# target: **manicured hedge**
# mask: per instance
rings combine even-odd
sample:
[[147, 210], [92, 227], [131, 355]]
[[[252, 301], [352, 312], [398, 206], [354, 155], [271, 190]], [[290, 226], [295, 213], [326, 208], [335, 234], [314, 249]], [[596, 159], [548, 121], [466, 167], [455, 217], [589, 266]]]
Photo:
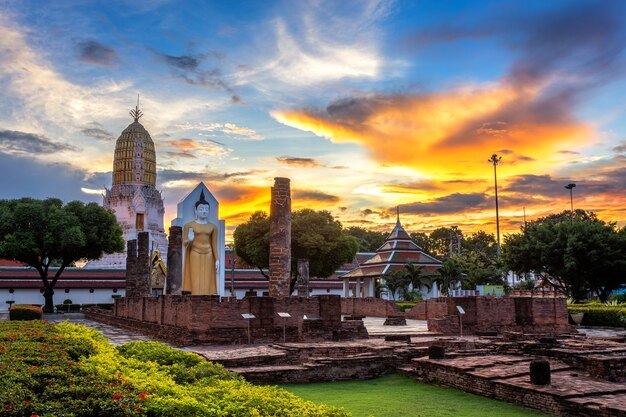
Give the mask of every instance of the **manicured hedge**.
[[412, 301], [396, 301], [396, 305], [400, 311], [404, 312], [409, 309], [414, 307], [417, 303]]
[[252, 385], [218, 365], [207, 362], [198, 355], [177, 350], [156, 342], [134, 342], [115, 348], [95, 330], [82, 326], [64, 323], [54, 326], [41, 321], [29, 322], [4, 322], [0, 324], [0, 416], [30, 416], [34, 413], [40, 417], [65, 416], [155, 416], [306, 416], [343, 417], [350, 414], [338, 408], [309, 402], [277, 387]]
[[42, 308], [38, 306], [26, 305], [13, 305], [9, 313], [9, 319], [12, 321], [20, 321], [41, 320], [43, 316]]
[[581, 325], [592, 326], [621, 327], [626, 327], [626, 306], [620, 306], [588, 305], [571, 305], [567, 307], [570, 314], [579, 313], [585, 313]]

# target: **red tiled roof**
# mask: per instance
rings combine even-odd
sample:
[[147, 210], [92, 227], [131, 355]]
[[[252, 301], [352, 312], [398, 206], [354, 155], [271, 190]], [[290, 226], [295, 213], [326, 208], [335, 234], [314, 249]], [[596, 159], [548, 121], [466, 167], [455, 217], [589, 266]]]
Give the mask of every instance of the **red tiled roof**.
[[340, 276], [338, 279], [370, 277], [377, 277], [389, 272], [403, 268], [407, 264], [411, 263], [424, 268], [424, 272], [433, 274], [442, 263], [438, 260], [428, 255], [416, 244], [411, 239], [398, 220], [394, 228], [383, 245], [376, 251], [378, 252], [359, 266]]

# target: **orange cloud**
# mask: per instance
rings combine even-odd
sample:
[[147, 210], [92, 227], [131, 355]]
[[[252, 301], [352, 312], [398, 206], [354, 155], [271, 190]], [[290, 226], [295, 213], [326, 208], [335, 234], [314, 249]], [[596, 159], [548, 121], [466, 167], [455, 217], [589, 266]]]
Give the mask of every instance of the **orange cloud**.
[[330, 104], [324, 111], [308, 109], [275, 111], [272, 116], [281, 123], [328, 138], [334, 142], [356, 142], [368, 149], [372, 158], [381, 163], [411, 167], [428, 175], [456, 173], [473, 174], [484, 172], [484, 164], [491, 153], [504, 149], [511, 150], [524, 158], [516, 158], [516, 164], [524, 167], [511, 171], [521, 173], [566, 146], [571, 147], [589, 138], [590, 129], [573, 118], [566, 97], [560, 104], [557, 97], [550, 97], [538, 86], [521, 88], [513, 85], [497, 84], [490, 87], [467, 87], [441, 93], [417, 95], [376, 95], [340, 100]]

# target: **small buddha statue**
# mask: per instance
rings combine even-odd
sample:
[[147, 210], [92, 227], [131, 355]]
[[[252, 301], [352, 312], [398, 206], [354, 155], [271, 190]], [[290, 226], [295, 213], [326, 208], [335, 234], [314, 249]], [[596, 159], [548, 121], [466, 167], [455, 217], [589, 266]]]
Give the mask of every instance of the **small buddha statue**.
[[208, 220], [210, 208], [209, 204], [205, 199], [204, 191], [202, 190], [199, 200], [195, 204], [196, 219], [185, 224], [183, 230], [184, 263], [183, 274], [182, 291], [190, 291], [192, 295], [213, 295], [218, 294], [217, 281], [217, 272], [219, 268], [219, 263], [217, 242], [218, 228]]

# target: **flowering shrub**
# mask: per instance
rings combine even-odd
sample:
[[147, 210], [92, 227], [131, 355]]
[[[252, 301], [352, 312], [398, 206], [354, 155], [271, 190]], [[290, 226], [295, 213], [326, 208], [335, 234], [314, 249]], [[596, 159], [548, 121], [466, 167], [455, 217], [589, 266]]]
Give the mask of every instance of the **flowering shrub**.
[[143, 415], [135, 408], [143, 403], [139, 397], [139, 392], [131, 385], [120, 380], [114, 376], [103, 377], [82, 367], [77, 359], [96, 354], [95, 346], [87, 340], [67, 337], [54, 326], [40, 321], [0, 323], [0, 404], [0, 416], [26, 416], [37, 415], [41, 417], [64, 416], [120, 416]]
[[[79, 363], [80, 369], [90, 374], [100, 375], [103, 380], [108, 381], [112, 379], [121, 387], [133, 387], [135, 415], [145, 413], [150, 416], [305, 416], [344, 417], [349, 414], [338, 408], [309, 402], [276, 387], [252, 385], [219, 365], [208, 362], [196, 354], [183, 352], [155, 342], [132, 342], [114, 349], [98, 331], [81, 326], [63, 323], [57, 326], [67, 340], [87, 342], [96, 351], [92, 354], [83, 356]], [[129, 397], [119, 390], [119, 400], [129, 401]]]
[[9, 313], [9, 319], [12, 321], [16, 321], [41, 320], [43, 315], [42, 308], [38, 306], [26, 305], [14, 305], [11, 309]]
[[340, 409], [306, 401], [277, 387], [252, 385], [218, 365], [207, 362], [196, 354], [182, 352], [156, 342], [132, 342], [116, 349], [98, 332], [87, 327], [64, 323], [55, 326], [41, 321], [24, 322], [0, 322], [0, 416], [76, 417], [81, 416], [263, 416], [314, 416], [337, 417], [349, 415]]

